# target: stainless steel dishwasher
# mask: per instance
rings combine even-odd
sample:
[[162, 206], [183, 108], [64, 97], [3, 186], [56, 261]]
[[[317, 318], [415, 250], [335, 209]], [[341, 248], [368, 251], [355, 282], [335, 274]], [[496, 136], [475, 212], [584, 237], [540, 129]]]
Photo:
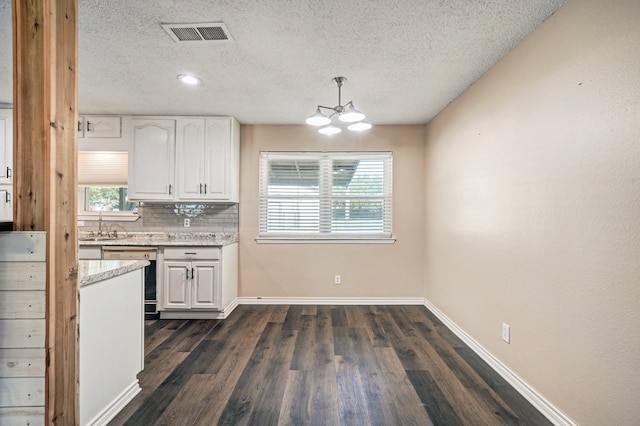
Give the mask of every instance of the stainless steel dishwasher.
[[102, 246], [102, 258], [105, 260], [148, 260], [150, 264], [145, 267], [144, 276], [145, 280], [144, 287], [144, 305], [145, 319], [159, 319], [159, 314], [157, 308], [158, 303], [157, 298], [156, 271], [157, 247], [141, 246]]

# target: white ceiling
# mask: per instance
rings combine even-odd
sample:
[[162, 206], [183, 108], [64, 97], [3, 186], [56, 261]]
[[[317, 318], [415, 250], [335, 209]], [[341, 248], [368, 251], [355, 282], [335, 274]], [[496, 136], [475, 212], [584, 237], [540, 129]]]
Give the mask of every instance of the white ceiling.
[[[343, 88], [343, 103], [351, 99], [373, 124], [421, 124], [429, 121], [528, 34], [562, 5], [565, 0], [315, 0], [305, 1], [283, 0], [79, 0], [79, 109], [82, 114], [232, 115], [244, 124], [299, 124], [320, 105], [337, 105], [337, 88], [330, 80], [335, 76], [346, 76], [348, 81]], [[224, 22], [234, 40], [229, 42], [180, 44], [173, 41], [160, 23]], [[0, 0], [0, 103], [12, 103], [11, 0]], [[184, 87], [175, 77], [184, 70], [198, 75], [204, 83], [196, 88]]]

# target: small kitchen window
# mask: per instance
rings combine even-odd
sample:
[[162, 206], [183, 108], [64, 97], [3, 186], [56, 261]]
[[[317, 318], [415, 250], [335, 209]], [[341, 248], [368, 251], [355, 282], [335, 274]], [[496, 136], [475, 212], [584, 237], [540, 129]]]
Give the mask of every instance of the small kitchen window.
[[113, 186], [101, 187], [103, 186], [85, 186], [83, 196], [84, 211], [89, 212], [124, 212], [128, 211], [132, 212], [137, 210], [138, 202], [129, 201], [127, 196], [128, 188], [120, 186], [119, 187]]
[[260, 152], [260, 201], [258, 242], [289, 242], [293, 240], [308, 240], [312, 242], [342, 242], [346, 240], [357, 242], [392, 242], [392, 152]]
[[78, 215], [84, 220], [98, 219], [100, 212], [103, 216], [109, 216], [112, 221], [118, 218], [124, 220], [136, 220], [138, 203], [129, 201], [127, 195], [128, 153], [123, 151], [79, 151], [78, 156]]

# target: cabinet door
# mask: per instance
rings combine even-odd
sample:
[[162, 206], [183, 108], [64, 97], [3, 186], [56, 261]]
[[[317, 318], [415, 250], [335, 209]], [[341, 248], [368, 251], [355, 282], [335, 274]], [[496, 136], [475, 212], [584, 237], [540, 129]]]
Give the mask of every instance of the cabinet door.
[[13, 125], [12, 110], [8, 109], [0, 109], [0, 183], [12, 183], [13, 155], [13, 134], [12, 127]]
[[218, 282], [219, 262], [198, 262], [192, 262], [192, 266], [194, 273], [193, 282], [191, 308], [206, 308], [210, 309], [219, 308], [218, 303]]
[[229, 200], [229, 179], [231, 136], [231, 126], [230, 119], [223, 118], [219, 119], [214, 118], [210, 118], [206, 120], [205, 144], [204, 149], [204, 181], [206, 185], [206, 198], [212, 200]]
[[206, 161], [205, 156], [205, 119], [180, 119], [177, 121], [176, 138], [176, 174], [177, 198], [181, 200], [202, 200], [205, 196], [204, 165]]
[[121, 138], [121, 118], [118, 116], [83, 116], [84, 133], [84, 137], [89, 138]]
[[190, 308], [191, 294], [191, 262], [183, 262], [165, 261], [163, 271], [163, 282], [164, 286], [163, 291], [163, 304], [165, 308], [171, 308], [186, 309]]
[[0, 222], [13, 222], [13, 214], [12, 201], [13, 197], [12, 190], [12, 185], [0, 185]]
[[148, 119], [132, 119], [132, 143], [129, 153], [129, 199], [136, 200], [171, 201], [174, 197], [174, 160], [175, 138], [175, 120], [163, 119], [154, 120]]

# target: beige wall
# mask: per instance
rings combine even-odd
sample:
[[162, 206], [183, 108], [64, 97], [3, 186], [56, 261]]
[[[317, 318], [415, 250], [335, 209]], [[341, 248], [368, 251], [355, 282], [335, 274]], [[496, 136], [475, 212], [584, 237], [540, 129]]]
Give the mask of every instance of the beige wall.
[[[586, 0], [567, 3], [428, 125], [426, 156], [426, 298], [558, 408], [581, 425], [637, 425], [640, 418], [640, 213], [640, 3], [636, 0]], [[512, 340], [510, 346], [500, 340], [501, 322], [511, 325]]]
[[[308, 126], [269, 126], [249, 125], [241, 128], [241, 186], [239, 219], [240, 253], [239, 296], [244, 297], [423, 297], [424, 218], [424, 126], [377, 126], [364, 133], [345, 132], [331, 137], [318, 134], [315, 129]], [[395, 244], [256, 244], [255, 239], [258, 235], [258, 168], [260, 151], [393, 151], [393, 235], [397, 240]], [[334, 285], [333, 280], [336, 273], [342, 276], [342, 285]]]

